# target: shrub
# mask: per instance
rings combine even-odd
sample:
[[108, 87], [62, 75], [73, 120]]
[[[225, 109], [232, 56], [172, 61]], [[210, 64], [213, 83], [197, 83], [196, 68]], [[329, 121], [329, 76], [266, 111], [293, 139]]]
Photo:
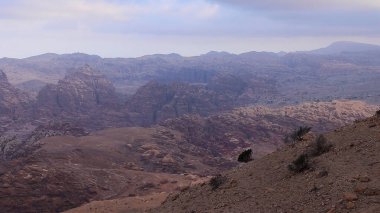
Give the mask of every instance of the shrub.
[[310, 132], [311, 128], [312, 127], [304, 126], [300, 126], [299, 128], [295, 130], [290, 134], [284, 137], [284, 143], [293, 143], [297, 141], [301, 141], [303, 140], [303, 136]]
[[238, 161], [241, 162], [247, 163], [248, 162], [253, 160], [252, 157], [252, 149], [250, 149], [243, 151], [238, 157]]
[[324, 153], [328, 152], [332, 146], [332, 144], [328, 143], [327, 139], [322, 135], [319, 135], [316, 139], [312, 145], [310, 150], [309, 151], [310, 156], [319, 156]]
[[380, 117], [380, 110], [377, 110], [376, 112], [376, 116], [379, 117]]
[[209, 183], [210, 187], [211, 185], [212, 190], [216, 190], [217, 189], [226, 182], [227, 178], [220, 175], [218, 175], [212, 178], [211, 179]]
[[290, 164], [288, 165], [288, 169], [291, 171], [298, 173], [299, 173], [310, 168], [309, 163], [309, 159], [307, 154], [302, 154], [295, 160]]

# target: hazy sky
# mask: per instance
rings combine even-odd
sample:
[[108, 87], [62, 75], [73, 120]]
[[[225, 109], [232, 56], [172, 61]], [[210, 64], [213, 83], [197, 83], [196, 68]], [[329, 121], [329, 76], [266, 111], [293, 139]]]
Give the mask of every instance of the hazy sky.
[[132, 57], [156, 53], [170, 53], [175, 52], [185, 55], [198, 55], [212, 50], [236, 53], [255, 50], [260, 51], [282, 51], [306, 50], [325, 46], [333, 41], [346, 40], [380, 44], [380, 0], [0, 0], [0, 57], [25, 57], [48, 52], [63, 53], [82, 52], [92, 54], [97, 54], [104, 57]]

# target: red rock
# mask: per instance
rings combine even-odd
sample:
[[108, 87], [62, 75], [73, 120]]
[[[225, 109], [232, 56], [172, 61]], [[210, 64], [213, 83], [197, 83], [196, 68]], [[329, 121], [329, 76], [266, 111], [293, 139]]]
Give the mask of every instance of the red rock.
[[358, 200], [358, 196], [354, 193], [350, 192], [347, 192], [343, 194], [344, 200], [349, 201], [353, 201]]

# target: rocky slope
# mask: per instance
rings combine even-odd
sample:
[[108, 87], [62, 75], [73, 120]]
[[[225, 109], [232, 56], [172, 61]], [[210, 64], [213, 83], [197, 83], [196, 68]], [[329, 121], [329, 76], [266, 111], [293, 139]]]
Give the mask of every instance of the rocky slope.
[[184, 134], [185, 138], [188, 142], [212, 151], [215, 156], [228, 156], [233, 159], [245, 148], [253, 148], [254, 157], [260, 157], [275, 150], [283, 144], [284, 136], [300, 126], [308, 126], [312, 127], [312, 131], [318, 133], [329, 131], [346, 124], [351, 123], [357, 119], [362, 119], [371, 115], [379, 108], [375, 105], [371, 105], [358, 101], [341, 101], [325, 102], [311, 102], [297, 105], [278, 108], [258, 107], [247, 107], [237, 108], [231, 111], [214, 115], [207, 117], [193, 116], [189, 115], [174, 119], [170, 119], [161, 123], [161, 125], [177, 130]]
[[181, 188], [201, 179], [198, 175], [186, 175], [182, 173], [198, 173], [204, 175], [212, 173], [228, 165], [229, 162], [221, 158], [214, 158], [207, 156], [207, 151], [182, 142], [181, 134], [173, 130], [162, 128], [151, 129], [143, 128], [125, 128], [121, 129], [110, 129], [95, 133], [89, 136], [79, 137], [68, 136], [52, 137], [38, 141], [38, 147], [27, 156], [10, 161], [1, 161], [0, 166], [0, 204], [4, 212], [59, 212], [90, 201], [149, 194], [153, 192], [170, 192]]
[[[328, 143], [316, 147], [313, 139], [299, 142], [294, 146], [287, 146], [282, 149], [262, 158], [222, 174], [213, 185], [205, 184], [198, 185], [180, 193], [170, 196], [161, 207], [150, 212], [330, 212], [364, 212], [375, 213], [380, 211], [379, 201], [380, 197], [380, 157], [379, 153], [380, 129], [380, 113], [375, 116], [325, 134]], [[298, 173], [290, 171], [288, 167], [296, 158], [305, 153], [309, 156], [308, 166]]]
[[[372, 114], [371, 110], [376, 108], [361, 102], [338, 101], [331, 103], [311, 103], [287, 108], [288, 116], [281, 114], [282, 109], [258, 108], [242, 108], [229, 112], [204, 118], [197, 116], [186, 116], [165, 122], [150, 128], [135, 127], [125, 128], [114, 128], [92, 133], [88, 136], [78, 138], [70, 136], [51, 137], [39, 141], [39, 147], [26, 157], [8, 162], [3, 165], [1, 180], [5, 183], [0, 190], [0, 194], [9, 197], [0, 204], [10, 211], [29, 211], [33, 206], [42, 211], [60, 211], [75, 207], [96, 200], [80, 209], [96, 208], [105, 211], [120, 208], [124, 211], [137, 212], [136, 208], [141, 209], [147, 208], [143, 204], [137, 205], [142, 199], [147, 205], [156, 206], [158, 202], [151, 202], [151, 199], [164, 199], [169, 192], [184, 190], [192, 183], [206, 179], [205, 175], [213, 175], [237, 165], [236, 158], [241, 151], [247, 148], [254, 148], [254, 159], [260, 159], [265, 154], [273, 151], [282, 146], [283, 135], [290, 132], [299, 125], [315, 125], [315, 131], [322, 131], [345, 122], [352, 121], [352, 117], [359, 117]], [[317, 122], [321, 117], [331, 113], [337, 119], [325, 125]], [[44, 174], [43, 179], [49, 186], [42, 191], [35, 191], [41, 186], [39, 181], [30, 181], [42, 176], [39, 174]], [[301, 110], [312, 111], [303, 120], [299, 120]], [[360, 112], [350, 111], [350, 109], [362, 110]], [[71, 195], [75, 190], [77, 195]], [[114, 209], [111, 205], [118, 205]]]

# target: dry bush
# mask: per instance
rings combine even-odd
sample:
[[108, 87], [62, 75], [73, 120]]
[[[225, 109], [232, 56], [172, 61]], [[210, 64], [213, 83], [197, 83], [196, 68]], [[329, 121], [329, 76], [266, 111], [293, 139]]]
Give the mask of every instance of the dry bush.
[[227, 178], [223, 176], [219, 175], [216, 176], [212, 178], [211, 179], [209, 183], [210, 187], [211, 185], [212, 190], [216, 190], [217, 189], [227, 181]]
[[303, 136], [307, 134], [313, 128], [311, 127], [306, 126], [302, 126], [292, 132], [291, 134], [285, 136], [284, 141], [284, 143], [290, 144], [288, 143], [294, 143], [298, 141], [302, 141], [303, 140]]
[[326, 138], [322, 135], [319, 135], [316, 139], [311, 146], [310, 150], [308, 151], [308, 155], [312, 156], [313, 157], [319, 156], [327, 152], [331, 149], [332, 145], [332, 144], [328, 142]]
[[309, 162], [309, 158], [307, 154], [302, 154], [295, 160], [290, 164], [288, 165], [288, 169], [293, 172], [299, 173], [306, 170], [310, 168]]

